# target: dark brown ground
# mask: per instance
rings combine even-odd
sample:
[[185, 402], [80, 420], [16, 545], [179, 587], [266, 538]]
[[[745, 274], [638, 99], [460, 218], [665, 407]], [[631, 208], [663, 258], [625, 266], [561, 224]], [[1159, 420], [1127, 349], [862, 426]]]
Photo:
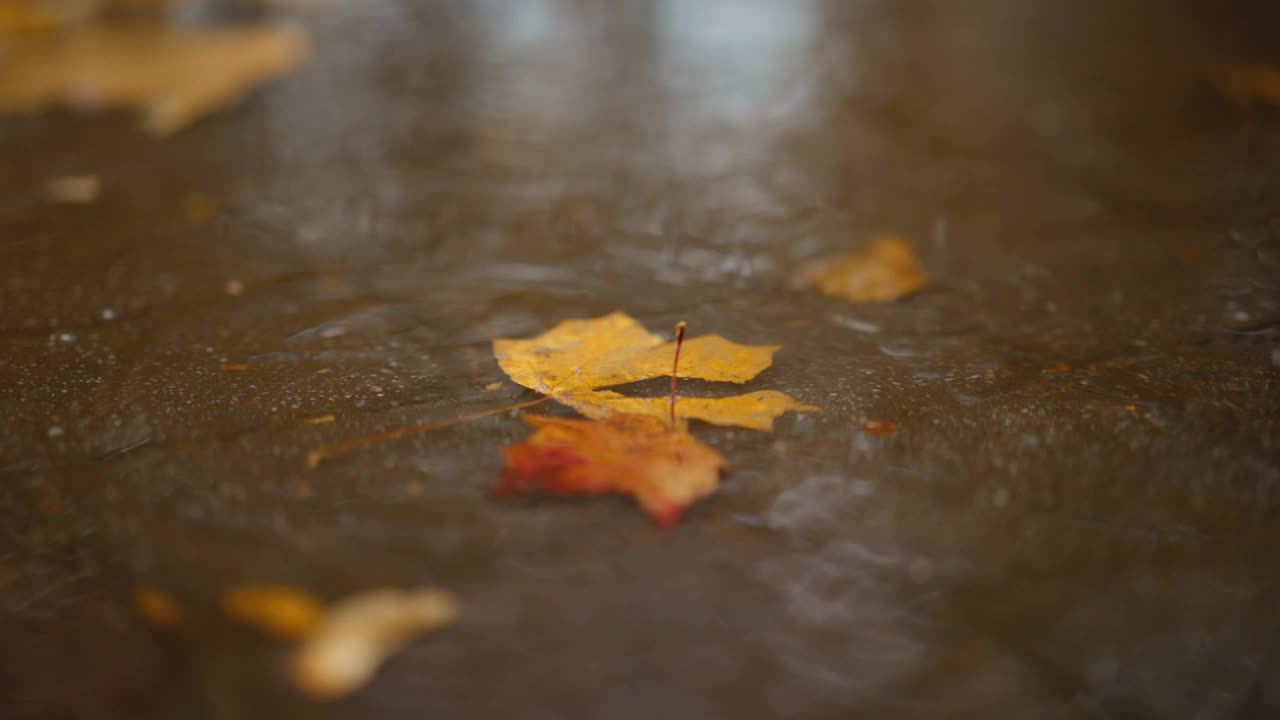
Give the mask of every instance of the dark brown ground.
[[[7, 718], [1103, 718], [1280, 718], [1280, 109], [1227, 100], [1217, 80], [1225, 63], [1280, 61], [1280, 15], [1265, 2], [612, 2], [402, 2], [362, 2], [309, 18], [320, 51], [306, 69], [168, 141], [146, 138], [125, 115], [0, 119], [0, 716]], [[785, 347], [759, 382], [823, 407], [822, 416], [786, 417], [773, 435], [697, 427], [735, 466], [722, 489], [671, 532], [658, 532], [626, 500], [492, 501], [503, 446], [529, 434], [516, 417], [501, 416], [375, 448], [307, 472], [304, 453], [339, 438], [532, 398], [502, 378], [487, 341], [620, 308], [659, 330], [686, 318], [692, 330]], [[367, 690], [333, 706], [306, 703], [284, 681], [284, 646], [216, 619], [217, 591], [242, 582], [290, 582], [326, 598], [380, 585], [441, 585], [461, 595], [465, 619], [399, 654]], [[853, 246], [883, 230], [913, 238], [935, 283], [920, 295], [884, 306], [852, 306], [787, 287], [786, 273], [804, 259]], [[129, 588], [145, 581], [168, 589], [201, 621], [181, 634], [150, 630], [128, 608]], [[99, 173], [106, 189], [92, 206], [48, 206], [38, 190], [48, 176]], [[852, 417], [896, 420], [892, 439], [864, 436]], [[192, 194], [217, 203], [212, 221], [184, 216]]]

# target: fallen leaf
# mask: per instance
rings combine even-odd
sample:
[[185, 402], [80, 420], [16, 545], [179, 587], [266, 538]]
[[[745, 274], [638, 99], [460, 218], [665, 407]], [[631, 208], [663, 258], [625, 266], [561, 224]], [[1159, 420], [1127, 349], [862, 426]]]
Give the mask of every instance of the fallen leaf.
[[716, 490], [725, 461], [721, 455], [685, 432], [673, 429], [665, 422], [649, 415], [617, 414], [598, 421], [528, 415], [523, 418], [537, 430], [527, 441], [504, 448], [504, 467], [494, 494], [503, 495], [530, 493], [569, 495], [630, 494], [660, 527], [672, 527], [689, 505]]
[[306, 422], [313, 425], [320, 425], [333, 423], [336, 419], [335, 415], [329, 414], [326, 415], [308, 418], [307, 417]]
[[1045, 368], [1043, 372], [1055, 374], [1061, 374], [1070, 372], [1071, 368], [1066, 362], [1059, 362]]
[[1230, 68], [1223, 75], [1223, 88], [1227, 95], [1239, 102], [1249, 102], [1260, 101], [1280, 107], [1280, 68], [1255, 65], [1243, 65]]
[[216, 30], [180, 30], [158, 26], [112, 26], [91, 24], [56, 33], [19, 37], [0, 45], [0, 113], [37, 112], [58, 104], [84, 109], [139, 108], [143, 113], [143, 128], [156, 135], [169, 135], [219, 108], [230, 104], [260, 84], [295, 69], [308, 54], [308, 36], [299, 28], [269, 25]]
[[217, 202], [207, 195], [199, 193], [189, 193], [182, 198], [180, 208], [181, 214], [186, 221], [194, 225], [205, 225], [214, 218], [218, 209]]
[[182, 612], [176, 600], [166, 591], [153, 585], [143, 584], [135, 587], [132, 594], [133, 605], [136, 613], [144, 620], [153, 626], [168, 629], [176, 626], [182, 621]]
[[37, 503], [36, 508], [42, 515], [51, 518], [55, 518], [61, 516], [64, 512], [64, 507], [61, 501], [53, 497], [44, 497]]
[[71, 2], [51, 3], [46, 0], [42, 2], [31, 0], [0, 0], [0, 33], [18, 34], [50, 31], [70, 22], [84, 19], [91, 13], [93, 8], [86, 6], [86, 2]]
[[1183, 244], [1173, 248], [1173, 255], [1176, 262], [1183, 267], [1194, 267], [1202, 264], [1204, 253], [1200, 247], [1189, 244]]
[[823, 294], [857, 303], [891, 301], [912, 293], [926, 286], [928, 281], [910, 244], [904, 239], [895, 235], [879, 235], [866, 246], [845, 254], [815, 261], [802, 267], [796, 275], [797, 281], [806, 286], [816, 286]]
[[451, 593], [433, 589], [401, 591], [384, 589], [362, 593], [340, 601], [329, 610], [321, 625], [313, 631], [293, 657], [291, 672], [295, 685], [309, 697], [322, 700], [336, 699], [350, 693], [366, 684], [386, 659], [409, 643], [416, 635], [454, 622], [459, 614], [458, 604]]
[[893, 421], [888, 421], [864, 419], [860, 423], [861, 429], [868, 434], [877, 437], [888, 437], [896, 434], [896, 425]]
[[221, 605], [224, 614], [237, 621], [254, 625], [274, 635], [289, 639], [298, 639], [310, 636], [320, 628], [325, 616], [324, 608], [309, 595], [298, 589], [287, 585], [234, 586], [223, 593]]
[[100, 194], [102, 187], [101, 179], [95, 175], [83, 175], [81, 176], [67, 176], [52, 178], [45, 182], [45, 195], [52, 202], [72, 204], [86, 204], [94, 202]]
[[[567, 320], [533, 339], [494, 339], [494, 352], [501, 368], [516, 383], [544, 394], [592, 418], [604, 418], [619, 412], [667, 419], [670, 412], [669, 397], [636, 398], [600, 388], [671, 375], [675, 344], [649, 331], [624, 313], [617, 312], [599, 318]], [[678, 377], [745, 383], [770, 366], [778, 346], [752, 346], [736, 344], [718, 335], [707, 335], [684, 341]], [[674, 411], [678, 420], [696, 419], [715, 424], [770, 431], [775, 418], [788, 411], [809, 412], [820, 411], [778, 391], [767, 390], [726, 398], [680, 398]]]

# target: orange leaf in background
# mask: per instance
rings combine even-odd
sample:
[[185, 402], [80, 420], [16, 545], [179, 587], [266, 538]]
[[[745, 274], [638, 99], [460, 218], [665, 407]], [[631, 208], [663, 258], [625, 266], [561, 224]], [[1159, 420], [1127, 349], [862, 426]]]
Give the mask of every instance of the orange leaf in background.
[[600, 421], [525, 416], [525, 421], [537, 428], [532, 438], [504, 449], [504, 467], [495, 493], [501, 495], [535, 493], [566, 495], [630, 494], [660, 527], [672, 527], [690, 504], [715, 491], [726, 461], [719, 453], [687, 434], [650, 415], [617, 414]]
[[138, 615], [150, 624], [157, 627], [170, 628], [176, 626], [182, 621], [183, 613], [176, 600], [166, 591], [153, 585], [146, 584], [136, 586], [133, 590], [132, 597], [134, 608]]
[[[667, 419], [670, 412], [668, 397], [636, 398], [601, 388], [671, 375], [675, 344], [649, 331], [625, 313], [616, 312], [599, 318], [567, 320], [538, 336], [526, 339], [494, 339], [494, 352], [501, 368], [515, 383], [545, 394], [591, 418], [604, 418], [619, 412]], [[706, 335], [684, 341], [678, 377], [745, 383], [770, 366], [778, 346], [753, 346], [736, 344], [718, 335]], [[711, 423], [771, 431], [775, 418], [788, 411], [811, 412], [819, 410], [778, 391], [765, 390], [727, 398], [682, 398], [674, 411], [678, 421], [696, 419]]]
[[323, 607], [314, 599], [302, 591], [286, 585], [236, 586], [225, 591], [222, 597], [222, 611], [232, 619], [254, 625], [277, 636], [289, 639], [296, 639], [308, 636], [320, 626], [325, 614]]
[[879, 235], [867, 246], [845, 254], [815, 261], [801, 268], [796, 275], [797, 281], [806, 286], [816, 286], [823, 294], [857, 303], [891, 301], [914, 292], [926, 286], [928, 281], [910, 244], [904, 239], [895, 235]]
[[204, 225], [208, 223], [216, 216], [218, 209], [217, 201], [207, 195], [199, 193], [188, 193], [182, 199], [179, 210], [183, 218], [188, 222], [194, 225]]
[[863, 419], [860, 423], [862, 430], [866, 433], [875, 437], [890, 437], [896, 433], [896, 425], [893, 421]]
[[1227, 95], [1239, 102], [1261, 101], [1280, 107], [1280, 68], [1245, 65], [1228, 69], [1223, 78], [1223, 88]]

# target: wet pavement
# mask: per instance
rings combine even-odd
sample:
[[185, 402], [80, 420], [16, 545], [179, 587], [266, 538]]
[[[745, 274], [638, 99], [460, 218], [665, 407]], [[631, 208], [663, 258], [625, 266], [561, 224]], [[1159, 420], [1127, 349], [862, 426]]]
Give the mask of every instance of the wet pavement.
[[[1229, 64], [1280, 62], [1280, 14], [1263, 2], [975, 2], [358, 2], [302, 18], [316, 35], [314, 62], [234, 108], [164, 141], [142, 135], [127, 115], [0, 118], [0, 693], [6, 718], [847, 718], [1278, 718], [1280, 710], [1280, 109], [1228, 100], [1218, 80]], [[533, 398], [498, 370], [488, 341], [619, 309], [657, 330], [675, 325], [784, 348], [757, 382], [823, 408], [822, 415], [786, 416], [773, 434], [695, 426], [734, 466], [720, 491], [663, 533], [625, 500], [490, 500], [503, 446], [529, 435], [515, 412], [401, 440], [306, 470], [306, 452], [344, 438]], [[382, 585], [439, 585], [460, 595], [464, 618], [397, 655], [366, 690], [335, 704], [311, 704], [287, 684], [284, 645], [218, 618], [218, 592], [242, 582], [291, 583], [327, 599]], [[789, 286], [792, 268], [889, 231], [913, 239], [933, 284], [895, 303], [855, 306]], [[129, 606], [137, 584], [166, 588], [194, 620], [180, 632], [149, 628]], [[99, 175], [102, 195], [89, 205], [50, 205], [39, 192], [48, 177]], [[891, 438], [864, 434], [858, 418], [895, 421]], [[720, 386], [688, 382], [687, 394], [716, 394]]]

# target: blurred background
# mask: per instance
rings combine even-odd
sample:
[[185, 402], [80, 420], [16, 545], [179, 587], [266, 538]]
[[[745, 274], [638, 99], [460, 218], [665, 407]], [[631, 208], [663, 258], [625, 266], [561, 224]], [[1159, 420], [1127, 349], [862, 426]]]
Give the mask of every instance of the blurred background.
[[[1260, 718], [1280, 716], [1280, 41], [1280, 6], [1271, 2], [892, 2], [888, 0], [48, 0], [0, 0], [0, 714], [7, 718], [1039, 718]], [[691, 332], [784, 347], [752, 387], [782, 390], [823, 412], [783, 417], [772, 433], [694, 426], [732, 465], [720, 489], [669, 531], [658, 530], [626, 500], [490, 499], [504, 447], [529, 435], [513, 412], [376, 446], [308, 470], [307, 452], [357, 436], [533, 399], [497, 368], [489, 342], [617, 310], [659, 332], [687, 319]], [[286, 584], [326, 602], [373, 587], [437, 586], [459, 597], [462, 619], [399, 652], [367, 687], [335, 703], [310, 700], [288, 677], [289, 643], [227, 619], [218, 599], [228, 586]], [[859, 249], [884, 232], [908, 240], [929, 284], [884, 303], [827, 296], [794, 281], [805, 263]], [[690, 380], [681, 392], [713, 396], [733, 390]], [[661, 378], [624, 391], [661, 395]]]

